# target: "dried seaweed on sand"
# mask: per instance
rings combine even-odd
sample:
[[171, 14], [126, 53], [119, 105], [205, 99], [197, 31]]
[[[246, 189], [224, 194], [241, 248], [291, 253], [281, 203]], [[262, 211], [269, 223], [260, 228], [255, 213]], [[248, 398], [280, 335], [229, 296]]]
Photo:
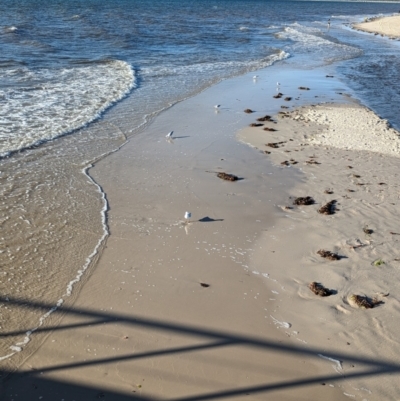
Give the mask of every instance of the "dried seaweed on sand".
[[244, 112], [249, 114], [255, 112], [253, 110], [249, 109], [245, 109]]
[[377, 305], [381, 304], [383, 302], [375, 298], [371, 299], [368, 297], [355, 294], [352, 294], [348, 299], [350, 304], [353, 306], [357, 306], [357, 307], [365, 309], [369, 309], [373, 308]]
[[336, 200], [332, 200], [320, 208], [318, 211], [321, 214], [330, 215], [334, 214], [335, 210], [335, 205], [337, 201]]
[[251, 122], [250, 127], [259, 127], [264, 125], [260, 123], [259, 123], [252, 123]]
[[257, 118], [257, 121], [261, 122], [264, 121], [273, 121], [271, 116], [267, 115], [266, 115], [263, 117]]
[[368, 226], [365, 226], [363, 229], [364, 233], [368, 235], [371, 235], [373, 232], [373, 230], [368, 228]]
[[263, 128], [263, 130], [268, 131], [276, 131], [276, 129], [268, 127], [264, 127], [266, 128]]
[[232, 174], [227, 173], [223, 172], [219, 172], [217, 175], [217, 177], [223, 179], [223, 180], [232, 181], [237, 181], [238, 179], [238, 177]]
[[333, 294], [333, 291], [325, 287], [321, 284], [316, 282], [311, 282], [308, 286], [313, 293], [317, 295], [322, 297], [329, 296]]
[[328, 251], [324, 250], [320, 250], [316, 253], [318, 254], [322, 257], [328, 259], [332, 261], [339, 260], [340, 260], [340, 256], [338, 254]]
[[300, 197], [296, 198], [293, 202], [293, 204], [298, 205], [311, 205], [315, 203], [315, 201], [312, 197], [308, 196], [304, 197]]
[[281, 145], [285, 143], [287, 141], [282, 141], [280, 142], [272, 143], [268, 143], [265, 145], [273, 148], [279, 148], [280, 146]]

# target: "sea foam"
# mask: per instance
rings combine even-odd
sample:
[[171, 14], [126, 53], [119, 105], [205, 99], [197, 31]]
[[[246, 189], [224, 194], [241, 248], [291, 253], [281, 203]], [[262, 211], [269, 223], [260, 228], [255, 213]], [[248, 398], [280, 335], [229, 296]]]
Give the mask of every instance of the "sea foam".
[[29, 147], [63, 135], [82, 127], [97, 118], [111, 105], [125, 96], [137, 84], [134, 72], [130, 65], [124, 61], [110, 60], [111, 61], [96, 62], [69, 68], [32, 70], [25, 68], [9, 69], [5, 71], [3, 79], [10, 83], [0, 90], [0, 156], [4, 156], [14, 151]]

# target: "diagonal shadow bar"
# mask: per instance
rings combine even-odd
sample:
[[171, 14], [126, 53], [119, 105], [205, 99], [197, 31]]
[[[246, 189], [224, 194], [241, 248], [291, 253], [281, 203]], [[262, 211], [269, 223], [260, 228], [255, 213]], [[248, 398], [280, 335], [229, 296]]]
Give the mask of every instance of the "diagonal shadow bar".
[[[331, 353], [327, 351], [316, 348], [300, 348], [293, 346], [278, 344], [272, 341], [259, 338], [234, 334], [227, 332], [205, 329], [199, 327], [140, 317], [113, 313], [112, 315], [86, 309], [76, 309], [69, 307], [61, 307], [56, 313], [75, 315], [80, 317], [85, 316], [100, 319], [106, 319], [109, 321], [118, 322], [138, 327], [142, 327], [181, 334], [186, 334], [193, 337], [213, 339], [251, 347], [266, 349], [276, 352], [286, 352], [296, 355], [308, 355], [316, 358], [320, 355], [337, 360], [363, 364], [382, 369], [383, 371], [400, 372], [400, 365], [386, 360], [378, 360], [341, 353]], [[0, 302], [6, 302], [10, 304], [19, 305], [33, 309], [49, 310], [54, 306], [45, 303], [35, 302], [13, 298], [8, 298], [0, 297]], [[35, 332], [40, 332], [42, 328], [38, 328]], [[56, 329], [62, 329], [62, 327]]]
[[[88, 325], [93, 326], [104, 324], [108, 323], [115, 322], [114, 318], [112, 319], [109, 318], [105, 319], [100, 319], [92, 320], [87, 322], [65, 325], [61, 326], [53, 326], [41, 327], [33, 332], [39, 332], [43, 333], [57, 330], [61, 331], [73, 329], [88, 326]], [[0, 334], [0, 337], [8, 337], [22, 335], [26, 334], [26, 331], [16, 331], [10, 332]]]
[[[315, 384], [320, 384], [332, 380], [339, 381], [347, 379], [353, 379], [359, 377], [370, 376], [383, 374], [388, 372], [384, 370], [374, 369], [364, 372], [357, 372], [344, 376], [328, 375], [322, 376], [318, 376], [311, 378], [304, 378], [296, 380], [292, 380], [269, 384], [265, 384], [230, 390], [231, 389], [226, 390], [211, 392], [205, 394], [193, 395], [183, 397], [164, 399], [170, 401], [199, 401], [218, 400], [226, 398], [232, 398], [244, 395], [251, 395], [257, 393], [276, 391], [289, 388], [295, 388]], [[115, 400], [118, 397], [128, 400], [147, 401], [151, 400], [147, 396], [135, 394], [134, 395], [123, 392], [114, 392], [111, 394]], [[31, 376], [32, 372], [23, 372], [18, 374], [21, 378], [27, 375]], [[56, 381], [57, 386], [63, 386], [68, 385], [68, 382], [64, 382]], [[99, 391], [101, 388], [86, 387], [86, 390]], [[76, 384], [70, 384], [70, 386], [76, 386]], [[4, 371], [0, 371], [0, 373], [7, 373]], [[106, 394], [107, 390], [104, 391]]]
[[232, 345], [235, 344], [231, 341], [227, 340], [228, 341], [220, 341], [213, 343], [202, 344], [184, 347], [179, 347], [161, 350], [152, 351], [141, 353], [134, 353], [126, 355], [100, 359], [96, 359], [88, 361], [83, 361], [70, 364], [57, 365], [40, 368], [40, 371], [30, 373], [31, 375], [40, 374], [51, 371], [64, 370], [94, 365], [126, 361], [127, 360], [134, 360], [158, 356], [162, 356], [179, 353], [198, 351], [205, 349], [209, 349]]
[[215, 392], [186, 397], [176, 398], [168, 401], [203, 401], [220, 399], [230, 397], [230, 398], [239, 396], [263, 392], [273, 391], [288, 388], [293, 388], [320, 383], [331, 380], [340, 381], [362, 377], [390, 373], [388, 371], [381, 369], [376, 369], [365, 372], [360, 372], [354, 373], [344, 376], [337, 376], [329, 375], [316, 377], [307, 379], [303, 379], [288, 381], [277, 383], [254, 386], [238, 389]]

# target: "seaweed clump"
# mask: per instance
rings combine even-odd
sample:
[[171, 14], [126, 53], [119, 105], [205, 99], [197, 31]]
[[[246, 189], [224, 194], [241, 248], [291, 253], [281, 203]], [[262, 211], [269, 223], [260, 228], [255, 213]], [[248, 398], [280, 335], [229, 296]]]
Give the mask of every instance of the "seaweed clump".
[[282, 141], [273, 143], [268, 143], [265, 145], [273, 148], [279, 148], [280, 146], [281, 145], [287, 142], [285, 141]]
[[321, 214], [330, 215], [334, 214], [335, 210], [335, 205], [337, 201], [336, 200], [332, 200], [320, 208], [318, 211]]
[[227, 173], [223, 172], [219, 172], [217, 175], [217, 177], [223, 179], [223, 180], [232, 181], [237, 181], [238, 179], [238, 177], [232, 174]]
[[245, 109], [244, 112], [249, 114], [255, 112], [253, 110], [249, 109]]
[[322, 257], [332, 261], [339, 260], [340, 260], [340, 256], [338, 254], [328, 251], [324, 250], [320, 250], [316, 253], [318, 254]]
[[373, 232], [373, 230], [368, 228], [368, 226], [366, 226], [363, 228], [363, 232], [368, 235], [371, 235]]
[[315, 203], [315, 201], [311, 196], [308, 196], [304, 197], [300, 197], [296, 198], [293, 202], [293, 204], [298, 205], [311, 205]]
[[366, 309], [370, 309], [375, 307], [375, 306], [380, 304], [383, 302], [375, 298], [371, 299], [366, 296], [356, 295], [358, 294], [354, 294], [349, 297], [350, 304], [351, 303], [355, 305], [360, 308]]
[[261, 122], [264, 121], [273, 121], [271, 116], [267, 115], [266, 115], [263, 117], [257, 118], [257, 121]]
[[317, 165], [321, 164], [321, 163], [315, 160], [311, 159], [304, 162], [307, 164], [312, 165]]
[[321, 284], [316, 282], [311, 282], [308, 286], [313, 293], [317, 295], [322, 297], [329, 296], [333, 294], [333, 291], [325, 287]]

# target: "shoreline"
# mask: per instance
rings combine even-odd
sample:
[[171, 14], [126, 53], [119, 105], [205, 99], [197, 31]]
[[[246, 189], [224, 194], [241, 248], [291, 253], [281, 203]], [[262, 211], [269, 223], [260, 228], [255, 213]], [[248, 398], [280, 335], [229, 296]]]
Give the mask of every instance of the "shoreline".
[[[364, 355], [348, 354], [348, 347], [326, 339], [327, 322], [312, 323], [316, 316], [351, 316], [330, 302], [328, 309], [308, 294], [306, 279], [292, 265], [301, 261], [314, 273], [307, 278], [329, 282], [329, 273], [324, 280], [317, 277], [316, 259], [312, 244], [314, 240], [322, 247], [332, 245], [331, 239], [320, 229], [327, 224], [329, 234], [336, 233], [335, 218], [318, 224], [309, 211], [285, 209], [285, 197], [313, 191], [312, 185], [323, 186], [331, 171], [325, 166], [306, 164], [298, 171], [280, 164], [284, 154], [307, 142], [295, 156], [307, 154], [307, 160], [323, 160], [323, 156], [316, 156], [314, 152], [324, 152], [326, 145], [310, 145], [304, 137], [266, 155], [260, 145], [252, 143], [260, 152], [237, 142], [234, 133], [264, 114], [277, 115], [282, 105], [295, 109], [316, 102], [347, 101], [333, 91], [338, 82], [318, 90], [318, 83], [328, 82], [323, 69], [299, 72], [294, 79], [290, 71], [270, 67], [261, 71], [257, 82], [252, 81], [251, 74], [224, 81], [162, 113], [139, 135], [118, 151], [96, 164], [90, 175], [106, 192], [110, 207], [108, 218], [110, 234], [97, 266], [78, 296], [72, 311], [67, 311], [60, 325], [22, 368], [22, 376], [17, 375], [5, 384], [8, 393], [18, 390], [20, 400], [19, 381], [40, 382], [41, 396], [63, 382], [71, 396], [77, 399], [77, 388], [65, 384], [74, 382], [88, 392], [124, 398], [128, 394], [135, 399], [181, 398], [190, 400], [217, 394], [233, 395], [240, 399], [250, 393], [259, 400], [274, 390], [281, 400], [325, 398], [335, 400], [347, 398], [341, 376], [344, 370], [351, 377], [351, 360], [361, 363]], [[320, 127], [309, 122], [291, 119], [287, 133], [282, 125], [287, 122], [276, 117], [275, 133], [252, 127], [246, 130], [266, 141], [285, 141], [302, 125], [308, 130], [319, 132]], [[273, 99], [276, 79], [284, 83], [281, 90], [294, 98], [289, 102]], [[233, 183], [220, 181], [214, 174], [219, 171], [236, 174], [243, 180]], [[349, 158], [352, 151], [328, 150], [327, 160]], [[339, 287], [344, 274], [333, 273], [330, 285]], [[309, 311], [300, 318], [293, 305], [305, 305]], [[192, 212], [192, 221], [186, 225], [183, 218], [185, 210]], [[172, 129], [176, 138], [167, 142], [164, 134]], [[303, 224], [310, 224], [315, 230], [311, 237]], [[299, 85], [310, 85], [310, 91], [297, 90]], [[254, 108], [255, 113], [245, 115], [245, 108]], [[214, 112], [214, 103], [221, 103], [220, 111]], [[345, 246], [336, 238], [335, 246], [341, 249]], [[347, 335], [339, 330], [338, 337], [342, 340]], [[322, 179], [316, 172], [326, 168]], [[282, 351], [277, 354], [270, 349], [274, 346]], [[362, 164], [363, 156], [357, 155], [356, 161]], [[341, 355], [340, 365], [334, 355]], [[34, 372], [44, 372], [39, 378]]]
[[396, 15], [392, 16], [386, 17], [381, 17], [371, 18], [366, 21], [362, 23], [358, 23], [353, 25], [353, 29], [377, 35], [385, 36], [391, 39], [400, 39], [400, 15]]

